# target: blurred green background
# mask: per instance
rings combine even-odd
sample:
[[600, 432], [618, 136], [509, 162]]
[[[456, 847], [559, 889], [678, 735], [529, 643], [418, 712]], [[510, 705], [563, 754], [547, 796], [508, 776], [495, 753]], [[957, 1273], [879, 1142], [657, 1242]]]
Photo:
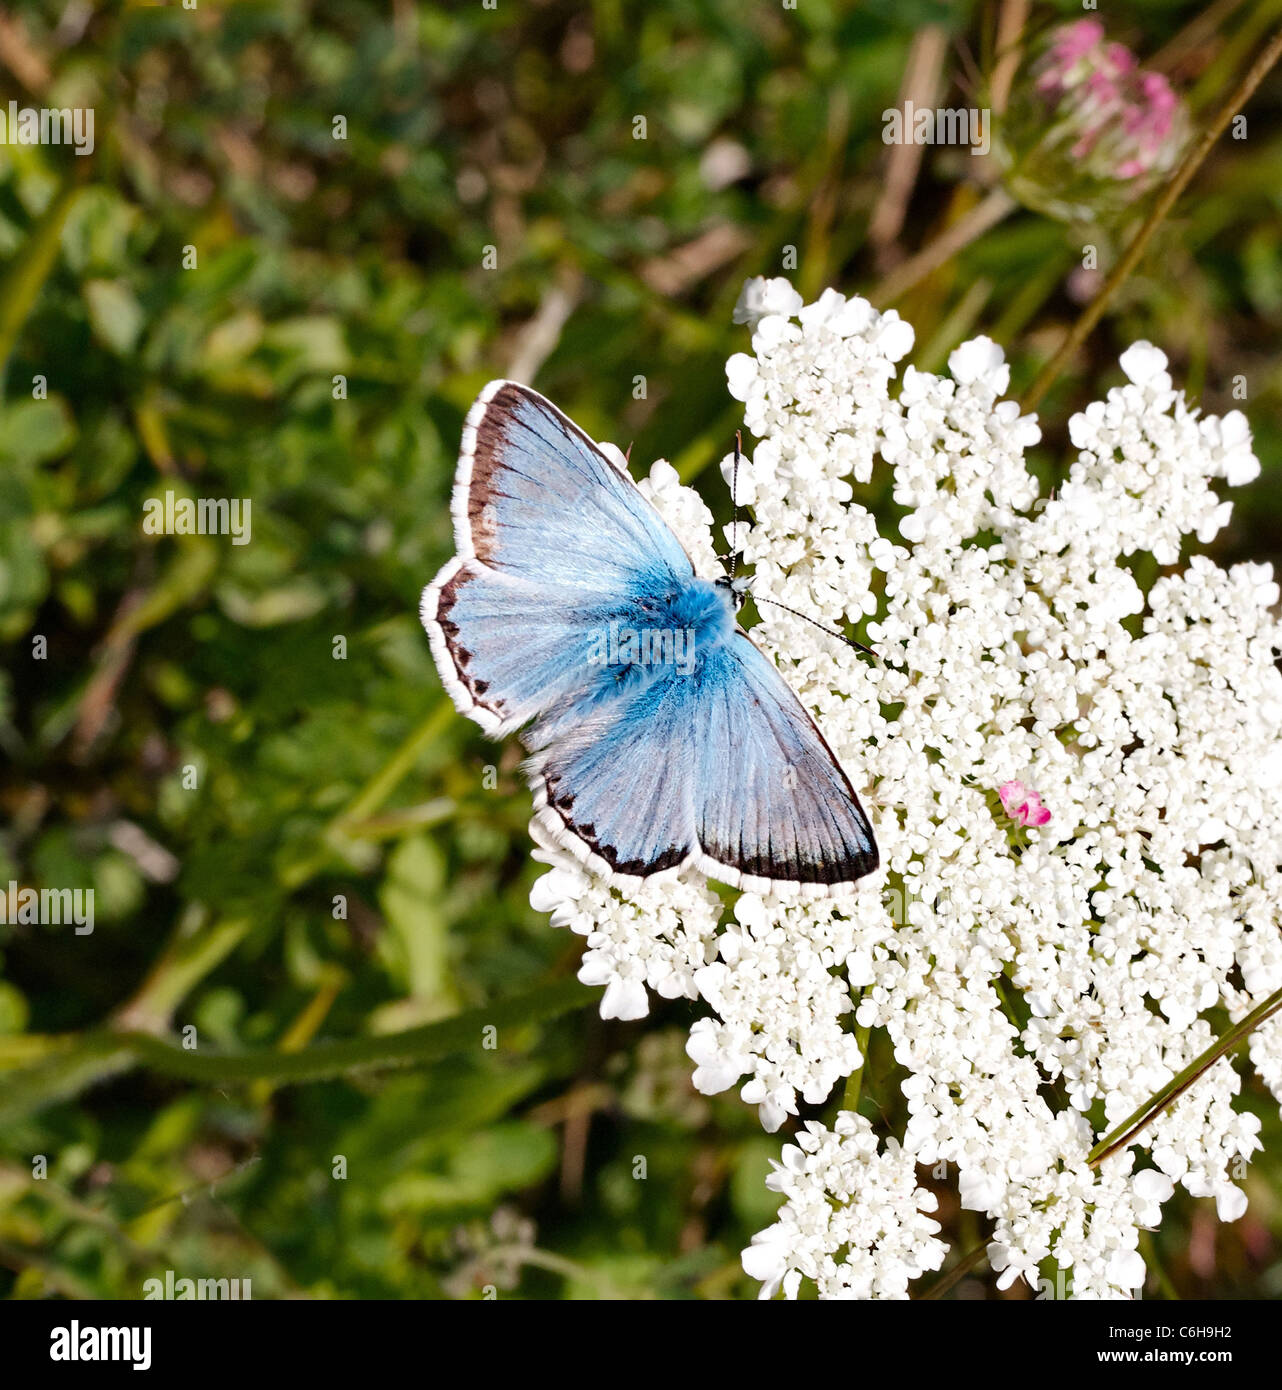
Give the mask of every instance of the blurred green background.
[[[693, 1008], [660, 1000], [644, 1023], [604, 1025], [574, 974], [581, 943], [530, 909], [529, 808], [514, 748], [487, 744], [444, 698], [416, 614], [419, 590], [452, 550], [446, 504], [464, 411], [483, 382], [502, 374], [531, 380], [596, 436], [672, 462], [726, 516], [718, 461], [741, 418], [724, 385], [724, 359], [748, 343], [730, 315], [745, 276], [784, 273], [811, 299], [828, 285], [887, 304], [908, 260], [984, 200], [996, 171], [964, 150], [886, 147], [881, 112], [910, 94], [924, 105], [979, 105], [1008, 39], [1083, 13], [1079, 5], [707, 1], [417, 5], [410, 0], [142, 5], [35, 0], [0, 12], [0, 103], [94, 107], [95, 153], [0, 144], [0, 800], [0, 884], [94, 887], [96, 928], [0, 926], [0, 1289], [12, 1296], [138, 1296], [156, 1275], [252, 1277], [254, 1296], [537, 1297], [745, 1297], [738, 1253], [774, 1210], [762, 1180], [780, 1144], [735, 1097], [695, 1096], [683, 1047]], [[1249, 103], [1246, 139], [1223, 138], [1096, 330], [1040, 407], [1046, 435], [1037, 460], [1049, 486], [1067, 450], [1067, 414], [1120, 380], [1116, 354], [1139, 336], [1161, 344], [1193, 398], [1249, 413], [1264, 469], [1213, 549], [1220, 560], [1278, 557], [1282, 379], [1282, 78], [1275, 73]], [[894, 300], [917, 329], [916, 364], [936, 370], [962, 339], [984, 331], [1008, 346], [1017, 392], [1033, 379], [1098, 284], [1079, 271], [1089, 243], [1106, 273], [1146, 205], [1077, 227], [1017, 209]], [[1250, 1212], [1231, 1228], [1181, 1193], [1149, 1246], [1149, 1296], [1268, 1297], [1282, 1293], [1278, 1105], [1248, 1080], [1267, 1146], [1247, 1179]], [[1282, 4], [1139, 2], [1104, 13], [1109, 32], [1170, 76], [1200, 127], [1282, 16]], [[252, 499], [252, 540], [143, 534], [143, 503], [163, 493]], [[874, 1035], [863, 1109], [890, 1135], [903, 1129], [894, 1059]], [[934, 1179], [949, 1240], [969, 1250], [986, 1232]], [[202, 1049], [254, 1050], [241, 1072], [199, 1072]], [[981, 1269], [952, 1296], [998, 1297]], [[889, 506], [884, 479], [862, 501]]]

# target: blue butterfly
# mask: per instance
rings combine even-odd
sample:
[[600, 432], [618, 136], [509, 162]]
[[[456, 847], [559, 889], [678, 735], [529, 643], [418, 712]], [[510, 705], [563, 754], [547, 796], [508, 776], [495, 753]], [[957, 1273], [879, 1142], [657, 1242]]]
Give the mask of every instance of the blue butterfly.
[[495, 739], [522, 728], [537, 818], [555, 841], [598, 874], [620, 885], [689, 866], [731, 886], [758, 891], [798, 884], [808, 895], [837, 892], [878, 867], [872, 829], [848, 780], [818, 729], [780, 674], [736, 622], [740, 585], [700, 578], [679, 541], [627, 474], [554, 405], [527, 387], [502, 379], [486, 385], [466, 417], [451, 506], [457, 552], [422, 594], [421, 615], [442, 680], [458, 708]]

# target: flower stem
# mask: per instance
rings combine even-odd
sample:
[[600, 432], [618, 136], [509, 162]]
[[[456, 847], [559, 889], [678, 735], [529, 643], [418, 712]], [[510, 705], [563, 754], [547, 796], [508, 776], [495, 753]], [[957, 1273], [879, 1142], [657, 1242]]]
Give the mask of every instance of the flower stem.
[[1154, 1120], [1192, 1086], [1207, 1070], [1244, 1040], [1253, 1030], [1282, 1008], [1282, 988], [1269, 996], [1255, 1009], [1225, 1033], [1167, 1084], [1147, 1100], [1100, 1141], [1092, 1150], [1087, 1160], [1094, 1168], [1120, 1149], [1125, 1147]]
[[534, 1247], [512, 1246], [496, 1246], [482, 1252], [482, 1258], [494, 1262], [510, 1260], [519, 1264], [539, 1268], [568, 1280], [595, 1287], [601, 1299], [616, 1301], [628, 1297], [612, 1284], [604, 1273], [591, 1267], [577, 1263], [554, 1252]]
[[886, 308], [965, 247], [1003, 220], [1016, 206], [1015, 200], [1002, 188], [998, 187], [921, 250], [887, 275], [869, 294], [869, 299], [880, 308]]
[[1198, 142], [1188, 153], [1173, 177], [1163, 190], [1125, 252], [1098, 293], [1071, 328], [1053, 357], [1040, 372], [1021, 402], [1021, 409], [1025, 414], [1036, 407], [1060, 373], [1068, 360], [1093, 329], [1118, 290], [1139, 262], [1152, 237], [1233, 117], [1238, 113], [1282, 54], [1282, 29], [1279, 29], [1214, 116]]
[[120, 1032], [105, 1028], [56, 1040], [47, 1055], [29, 1065], [5, 1069], [0, 1097], [0, 1125], [9, 1124], [54, 1102], [68, 1099], [101, 1082], [140, 1067], [165, 1077], [205, 1084], [266, 1081], [279, 1085], [314, 1082], [376, 1069], [429, 1064], [457, 1054], [480, 1051], [483, 1028], [496, 1027], [512, 1032], [571, 1013], [594, 1002], [593, 992], [573, 978], [555, 980], [438, 1021], [401, 1032], [322, 1041], [292, 1052], [272, 1047], [227, 1052], [207, 1047], [189, 1051], [180, 1042], [141, 1031]]
[[855, 1036], [861, 1059], [859, 1067], [847, 1078], [843, 1094], [842, 1109], [853, 1113], [857, 1111], [861, 1093], [863, 1075], [867, 1064], [867, 1051], [870, 1029], [870, 1025], [857, 1025]]
[[336, 848], [341, 848], [354, 835], [360, 837], [368, 832], [370, 820], [416, 763], [421, 754], [443, 734], [455, 716], [450, 700], [441, 700], [408, 736], [390, 759], [345, 808], [330, 821], [322, 833], [315, 851], [309, 857], [288, 866], [279, 875], [282, 885], [291, 892], [301, 887], [323, 870]]
[[939, 1300], [957, 1283], [983, 1261], [987, 1255], [987, 1241], [970, 1250], [954, 1267], [945, 1274], [922, 1295], [919, 1301]]
[[410, 734], [391, 758], [332, 823], [333, 828], [345, 829], [353, 823], [358, 823], [373, 815], [396, 787], [414, 766], [422, 752], [438, 739], [453, 721], [455, 711], [450, 701], [440, 701]]

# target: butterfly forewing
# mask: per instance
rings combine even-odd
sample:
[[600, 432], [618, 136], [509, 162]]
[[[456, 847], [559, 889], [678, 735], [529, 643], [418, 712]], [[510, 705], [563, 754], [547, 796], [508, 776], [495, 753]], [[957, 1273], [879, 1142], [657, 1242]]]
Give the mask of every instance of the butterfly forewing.
[[581, 430], [544, 398], [517, 383], [495, 381], [481, 393], [466, 419], [452, 503], [457, 555], [422, 593], [421, 614], [442, 677], [457, 707], [494, 736], [512, 731], [547, 709], [585, 693], [585, 652], [590, 635], [631, 595], [687, 581], [694, 571], [679, 543], [632, 482]]
[[579, 591], [611, 597], [667, 576], [689, 578], [693, 568], [678, 541], [628, 477], [573, 422], [537, 393], [511, 382], [495, 382], [485, 389], [467, 418], [453, 505], [456, 542], [460, 555], [472, 555], [487, 566], [562, 594]]

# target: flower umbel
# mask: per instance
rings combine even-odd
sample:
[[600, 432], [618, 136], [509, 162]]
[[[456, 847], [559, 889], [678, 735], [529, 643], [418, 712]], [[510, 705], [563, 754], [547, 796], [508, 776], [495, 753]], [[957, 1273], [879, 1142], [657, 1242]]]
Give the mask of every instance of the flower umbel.
[[925, 1271], [940, 1267], [947, 1249], [936, 1237], [938, 1223], [923, 1213], [935, 1210], [935, 1195], [917, 1186], [914, 1160], [892, 1141], [882, 1153], [867, 1119], [842, 1110], [831, 1131], [811, 1121], [798, 1133], [796, 1145], [786, 1145], [766, 1185], [786, 1198], [775, 1224], [756, 1235], [742, 1256], [745, 1271], [762, 1282], [760, 1298], [769, 1298], [782, 1289], [787, 1297], [796, 1298], [803, 1276], [814, 1281], [822, 1298], [906, 1298], [908, 1283]]
[[[899, 1145], [879, 1150], [863, 1121], [847, 1115], [835, 1132], [807, 1126], [775, 1180], [790, 1200], [745, 1259], [770, 1292], [812, 1278], [825, 1295], [895, 1296], [942, 1252], [914, 1191], [913, 1164], [954, 1165], [961, 1201], [994, 1221], [991, 1259], [1002, 1280], [1035, 1279], [1047, 1258], [1071, 1271], [1076, 1296], [1130, 1296], [1145, 1277], [1138, 1239], [1178, 1183], [1235, 1218], [1260, 1122], [1236, 1106], [1240, 1074], [1223, 1058], [1125, 1149], [1092, 1167], [1091, 1145], [1197, 1057], [1220, 1031], [1213, 1010], [1236, 1022], [1282, 984], [1282, 807], [1282, 689], [1277, 585], [1267, 564], [1222, 568], [1199, 554], [1177, 569], [1184, 546], [1211, 540], [1230, 516], [1219, 489], [1249, 481], [1259, 471], [1243, 416], [1201, 416], [1174, 386], [1163, 353], [1142, 342], [1121, 356], [1122, 382], [1068, 422], [1076, 455], [1053, 498], [1042, 498], [1024, 459], [1039, 426], [1004, 397], [1009, 375], [1000, 346], [982, 337], [955, 350], [944, 376], [900, 366], [913, 340], [905, 321], [829, 290], [808, 307], [782, 282], [754, 285], [740, 302], [753, 347], [727, 363], [728, 380], [758, 443], [739, 468], [740, 545], [758, 591], [833, 625], [860, 622], [883, 660], [864, 663], [834, 638], [771, 607], [752, 634], [773, 655], [862, 794], [873, 820], [884, 868], [847, 894], [819, 901], [743, 894], [724, 921], [721, 898], [698, 879], [653, 881], [628, 900], [542, 849], [555, 869], [535, 886], [535, 903], [588, 938], [582, 978], [605, 987], [603, 1013], [640, 1016], [651, 992], [707, 1005], [687, 1044], [703, 1092], [736, 1086], [772, 1131], [861, 1064], [851, 1025], [886, 1032], [908, 1116]], [[706, 574], [716, 548], [706, 507], [658, 464], [648, 492]], [[854, 488], [887, 468], [904, 515], [897, 534], [884, 534]], [[1276, 1017], [1251, 1038], [1250, 1062], [1282, 1099], [1282, 1025]]]

